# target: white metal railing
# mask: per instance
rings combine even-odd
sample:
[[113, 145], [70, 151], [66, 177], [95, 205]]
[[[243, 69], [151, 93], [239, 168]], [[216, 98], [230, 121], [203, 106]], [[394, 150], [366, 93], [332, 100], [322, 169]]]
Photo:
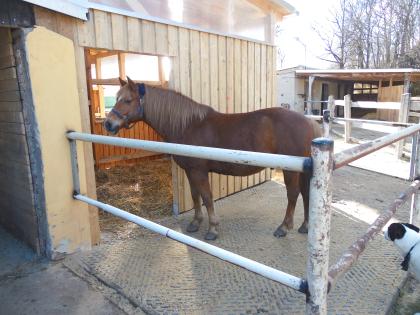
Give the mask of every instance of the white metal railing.
[[[339, 258], [338, 262], [328, 269], [329, 251], [329, 238], [331, 211], [331, 178], [333, 170], [348, 164], [352, 161], [406, 137], [413, 136], [413, 151], [411, 161], [411, 167], [412, 177], [420, 176], [420, 149], [418, 134], [420, 130], [420, 125], [413, 125], [395, 133], [355, 147], [333, 155], [333, 140], [326, 138], [320, 138], [312, 140], [311, 158], [232, 150], [139, 140], [95, 135], [71, 131], [66, 134], [70, 144], [71, 159], [74, 188], [73, 195], [75, 199], [89, 204], [177, 241], [239, 266], [298, 291], [306, 294], [306, 314], [326, 314], [327, 306], [326, 302], [328, 292], [339, 276], [345, 273], [353, 264], [364, 250], [367, 244], [389, 220], [398, 207], [412, 195], [412, 213], [410, 217], [417, 216], [420, 205], [420, 200], [417, 192], [420, 182], [416, 181], [405, 194], [404, 198], [397, 199], [390, 207], [388, 212], [380, 216], [362, 237]], [[81, 194], [77, 161], [76, 140], [141, 149], [170, 154], [217, 160], [234, 163], [264, 167], [281, 168], [301, 172], [312, 172], [310, 185], [307, 280], [283, 272], [188, 236], [122, 210], [90, 198]], [[323, 116], [311, 116], [310, 118], [323, 121], [324, 135], [328, 136], [332, 120], [333, 107], [329, 106], [329, 110], [324, 111]]]
[[67, 133], [70, 144], [73, 184], [73, 195], [75, 199], [97, 207], [105, 211], [177, 241], [200, 250], [218, 258], [239, 266], [305, 294], [309, 295], [308, 284], [306, 280], [286, 273], [228, 251], [209, 244], [140, 217], [115, 207], [90, 198], [81, 194], [78, 169], [76, 140], [146, 150], [169, 154], [209, 159], [254, 166], [276, 168], [280, 168], [293, 171], [304, 172], [312, 172], [312, 159], [310, 158], [263, 153], [234, 150], [168, 143], [113, 137], [88, 134], [72, 131]]
[[235, 150], [207, 147], [179, 144], [152, 141], [112, 137], [99, 135], [95, 135], [77, 132], [69, 132], [67, 136], [69, 139], [125, 147], [175, 155], [185, 156], [227, 162], [270, 168], [281, 168], [286, 170], [302, 172], [309, 171], [311, 161], [309, 158], [293, 156]]

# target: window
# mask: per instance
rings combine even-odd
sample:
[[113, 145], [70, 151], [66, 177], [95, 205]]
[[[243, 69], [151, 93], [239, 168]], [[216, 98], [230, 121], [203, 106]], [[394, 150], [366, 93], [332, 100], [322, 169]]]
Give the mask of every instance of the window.
[[125, 71], [127, 76], [133, 80], [146, 81], [159, 81], [159, 59], [157, 56], [153, 56], [133, 54], [125, 54]]
[[354, 83], [353, 90], [353, 94], [357, 95], [364, 94], [378, 94], [378, 84], [366, 83]]
[[90, 68], [88, 72], [89, 76], [91, 108], [94, 116], [98, 119], [104, 118], [106, 114], [114, 105], [116, 101], [116, 94], [120, 87], [119, 77], [125, 79], [127, 75], [132, 80], [158, 86], [166, 87], [169, 80], [170, 68], [170, 59], [166, 57], [155, 56], [107, 51], [100, 51], [92, 49], [88, 51], [88, 59]]

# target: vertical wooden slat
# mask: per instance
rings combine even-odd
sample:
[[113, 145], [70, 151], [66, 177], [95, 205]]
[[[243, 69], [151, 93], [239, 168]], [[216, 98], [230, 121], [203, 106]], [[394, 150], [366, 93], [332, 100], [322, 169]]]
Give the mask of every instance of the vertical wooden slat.
[[[190, 47], [190, 34], [189, 30], [180, 27], [179, 32], [179, 57], [180, 65], [179, 63], [180, 73], [180, 87], [181, 93], [187, 96], [191, 97], [191, 86]], [[190, 191], [190, 187], [186, 176], [183, 170], [180, 175], [182, 177], [181, 184], [182, 199], [180, 202], [185, 210], [191, 209], [192, 205], [191, 195]]]
[[156, 53], [162, 55], [168, 55], [168, 25], [159, 23], [155, 23], [156, 41]]
[[141, 22], [138, 18], [127, 17], [127, 42], [128, 50], [132, 52], [141, 52], [142, 50], [142, 39]]
[[90, 14], [90, 20], [86, 21], [77, 20], [76, 23], [77, 30], [78, 42], [80, 46], [89, 47], [94, 47], [95, 45], [95, 33], [94, 18], [93, 14]]
[[[226, 67], [227, 71], [226, 86], [227, 110], [228, 113], [234, 113], [235, 108], [234, 107], [234, 39], [228, 37], [226, 40]], [[235, 180], [233, 176], [228, 176], [228, 195], [235, 193]]]
[[[212, 104], [210, 98], [210, 92], [211, 94], [210, 87], [210, 56], [209, 37], [209, 33], [200, 32], [199, 37], [200, 50], [199, 55], [200, 66], [201, 78], [201, 103], [208, 105], [218, 105], [216, 104]], [[214, 71], [214, 69], [211, 70]]]
[[[267, 46], [265, 45], [261, 45], [261, 73], [260, 77], [261, 95], [261, 108], [267, 108]], [[260, 179], [263, 183], [266, 179], [266, 174], [265, 170], [264, 170], [260, 172]]]
[[[241, 85], [242, 89], [241, 100], [241, 112], [246, 113], [244, 112], [248, 112], [248, 48], [247, 41], [242, 40], [244, 41], [241, 41]], [[242, 189], [246, 189], [248, 186], [248, 177], [243, 175], [242, 180]]]
[[[175, 26], [168, 26], [168, 51], [170, 56], [175, 56], [171, 60], [171, 72], [169, 80], [169, 87], [177, 91], [181, 91], [180, 84], [180, 53], [179, 32], [179, 28]], [[183, 188], [183, 176], [181, 168], [172, 160], [172, 168], [173, 202], [173, 206], [175, 211], [181, 212], [185, 210]]]
[[112, 49], [112, 40], [111, 23], [109, 13], [104, 12], [95, 10], [94, 15], [95, 37], [96, 39], [96, 48]]
[[[226, 37], [222, 36], [218, 36], [217, 39], [218, 61], [218, 84], [219, 94], [219, 111], [223, 113], [227, 113], [226, 84], [227, 75], [226, 56]], [[225, 175], [220, 175], [220, 196], [223, 197], [227, 196], [228, 192], [228, 177]]]
[[[92, 132], [91, 123], [91, 116], [89, 110], [87, 85], [85, 57], [85, 52], [84, 48], [80, 46], [75, 46], [75, 60], [79, 99], [82, 132], [90, 133]], [[94, 199], [97, 199], [96, 190], [96, 184], [94, 163], [93, 154], [93, 147], [91, 143], [84, 143], [84, 157], [86, 180], [86, 188], [87, 196]], [[96, 207], [89, 206], [90, 235], [92, 244], [98, 244], [100, 240], [100, 231], [98, 217], [98, 211]], [[74, 32], [73, 38], [77, 38], [77, 30], [74, 23], [73, 33]]]
[[[242, 106], [241, 102], [242, 100], [242, 96], [241, 79], [242, 81], [241, 72], [242, 61], [241, 58], [241, 40], [235, 38], [234, 43], [234, 63], [233, 61], [234, 67], [234, 111], [236, 113], [240, 113], [242, 110]], [[235, 176], [234, 181], [234, 191], [237, 192], [241, 190], [242, 186], [242, 178], [239, 176]]]
[[[215, 109], [219, 111], [218, 80], [218, 69], [218, 49], [217, 36], [212, 34], [207, 37], [203, 37], [203, 41], [207, 41], [208, 44], [202, 45], [201, 50], [202, 58], [205, 59], [205, 55], [204, 51], [207, 45], [208, 52], [209, 64], [209, 88], [210, 98], [209, 102], [211, 106]], [[213, 197], [215, 200], [221, 198], [222, 196], [220, 177], [220, 174], [213, 173], [211, 177]], [[202, 91], [204, 97], [205, 90]]]
[[179, 28], [179, 58], [180, 88], [180, 92], [185, 95], [189, 96], [191, 95], [190, 90], [191, 86], [190, 81], [190, 62], [189, 55], [190, 51], [189, 44], [189, 31], [183, 28]]
[[276, 47], [272, 47], [272, 68], [274, 72], [272, 78], [271, 82], [272, 84], [272, 95], [271, 93], [272, 98], [272, 102], [271, 102], [273, 107], [277, 106], [277, 86], [275, 78], [276, 76], [276, 71], [277, 49]]
[[155, 54], [156, 52], [156, 38], [155, 27], [155, 23], [150, 21], [142, 20], [142, 45], [143, 51], [144, 53]]
[[[270, 108], [273, 106], [272, 101], [272, 90], [274, 78], [274, 73], [275, 69], [273, 68], [272, 59], [272, 58], [274, 47], [268, 45], [267, 50], [267, 101], [267, 107]], [[267, 168], [266, 171], [266, 180], [271, 179], [271, 169]]]
[[[255, 74], [255, 44], [252, 42], [248, 42], [248, 57], [247, 55], [248, 66], [247, 70], [248, 74], [248, 111], [254, 111], [255, 109], [255, 78], [254, 80]], [[250, 187], [254, 185], [254, 175], [250, 175], [249, 177], [248, 175], [248, 186]]]
[[170, 56], [175, 56], [171, 60], [171, 72], [169, 80], [169, 87], [179, 92], [180, 90], [180, 78], [179, 74], [180, 74], [179, 64], [180, 60], [179, 53], [179, 36], [178, 27], [172, 26], [168, 26], [168, 50]]
[[[255, 110], [259, 110], [261, 107], [261, 45], [256, 43], [255, 46], [255, 59], [254, 63], [255, 71], [255, 75], [254, 79], [255, 85], [254, 87], [255, 91], [255, 96], [254, 100]], [[254, 175], [254, 184], [257, 184], [256, 185], [260, 183], [260, 175], [259, 173]]]
[[114, 50], [118, 50], [125, 51], [128, 49], [127, 34], [128, 34], [127, 23], [127, 18], [124, 16], [117, 14], [111, 14], [112, 37], [112, 45]]
[[200, 35], [198, 31], [190, 30], [190, 57], [191, 73], [190, 71], [191, 78], [190, 82], [191, 82], [191, 96], [194, 101], [201, 102], [201, 81], [200, 58]]

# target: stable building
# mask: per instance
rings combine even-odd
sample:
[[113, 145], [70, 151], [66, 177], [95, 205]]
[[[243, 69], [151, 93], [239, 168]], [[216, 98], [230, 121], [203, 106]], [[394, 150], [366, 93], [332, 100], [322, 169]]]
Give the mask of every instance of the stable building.
[[[100, 0], [79, 2], [69, 1], [34, 1], [4, 0], [1, 5], [0, 24], [0, 136], [2, 147], [0, 158], [0, 225], [33, 248], [39, 254], [56, 259], [65, 254], [90, 248], [100, 240], [97, 209], [73, 200], [69, 145], [65, 135], [68, 129], [103, 135], [102, 122], [113, 101], [119, 77], [131, 76], [134, 80], [173, 89], [199, 102], [226, 113], [240, 113], [276, 105], [275, 65], [276, 51], [274, 44], [275, 25], [284, 16], [294, 12], [294, 8], [283, 0], [239, 1], [232, 2], [220, 1], [203, 2], [190, 0], [179, 1], [122, 1]], [[114, 148], [85, 143], [78, 146], [81, 193], [96, 199], [95, 169], [139, 162], [153, 153]], [[268, 170], [246, 178], [212, 175], [212, 187], [214, 198], [219, 199], [267, 180], [271, 176]], [[193, 208], [188, 183], [183, 171], [173, 163], [172, 172], [174, 213], [178, 213]], [[147, 125], [140, 123], [133, 128], [118, 135], [122, 137], [160, 141], [160, 137]]]

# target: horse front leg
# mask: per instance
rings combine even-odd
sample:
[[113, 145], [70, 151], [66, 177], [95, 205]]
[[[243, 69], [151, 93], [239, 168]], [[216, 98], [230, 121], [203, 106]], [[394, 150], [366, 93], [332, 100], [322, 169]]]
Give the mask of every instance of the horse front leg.
[[283, 171], [284, 177], [287, 193], [288, 202], [285, 217], [282, 223], [274, 232], [274, 236], [279, 238], [287, 235], [287, 232], [293, 228], [293, 221], [295, 209], [298, 197], [300, 192], [299, 181], [299, 173], [295, 172]]
[[[209, 228], [207, 233], [204, 238], [207, 240], [214, 240], [218, 237], [217, 227], [219, 224], [219, 219], [215, 212], [213, 199], [208, 176], [208, 172], [204, 171], [194, 170], [188, 170], [187, 175], [191, 187], [192, 195], [194, 189], [201, 197], [205, 206], [207, 209], [209, 220]], [[197, 207], [195, 206], [196, 214], [193, 220], [190, 224], [195, 224], [196, 219], [200, 220], [200, 216], [197, 217], [197, 214], [201, 215], [201, 221], [202, 219], [201, 206], [199, 212]], [[197, 203], [194, 200], [194, 205]]]
[[194, 211], [195, 211], [193, 220], [190, 222], [186, 229], [188, 233], [196, 232], [198, 231], [201, 224], [203, 220], [203, 215], [201, 207], [201, 201], [200, 194], [195, 185], [192, 184], [190, 179], [189, 178], [188, 173], [187, 176], [189, 180], [191, 193], [194, 206]]

